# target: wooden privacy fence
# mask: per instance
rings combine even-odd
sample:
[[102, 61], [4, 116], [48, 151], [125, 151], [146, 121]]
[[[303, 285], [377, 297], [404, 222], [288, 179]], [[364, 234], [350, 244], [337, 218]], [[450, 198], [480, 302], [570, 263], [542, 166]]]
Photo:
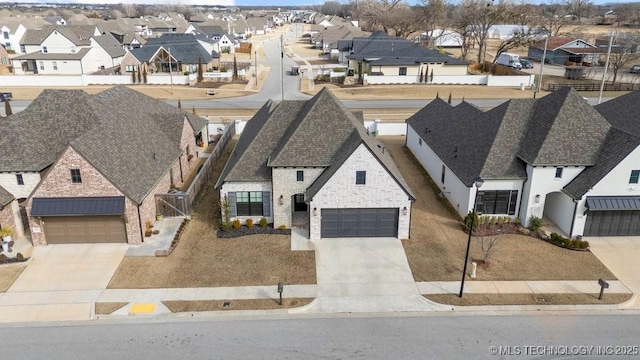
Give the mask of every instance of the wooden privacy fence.
[[231, 122], [225, 129], [209, 157], [199, 169], [197, 174], [189, 187], [186, 191], [164, 194], [155, 194], [157, 212], [167, 217], [174, 217], [183, 216], [187, 218], [191, 217], [193, 205], [197, 197], [209, 181], [215, 181], [218, 179], [213, 179], [214, 171], [219, 159], [229, 142], [235, 134], [235, 125]]

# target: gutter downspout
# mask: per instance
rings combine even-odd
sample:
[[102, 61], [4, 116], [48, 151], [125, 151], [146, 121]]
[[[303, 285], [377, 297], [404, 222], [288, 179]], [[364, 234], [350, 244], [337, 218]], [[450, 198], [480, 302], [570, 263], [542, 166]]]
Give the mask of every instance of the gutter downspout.
[[[524, 189], [525, 185], [528, 180], [529, 177], [527, 175], [527, 177], [523, 182], [521, 189], [520, 196], [520, 201], [518, 211], [519, 209], [518, 214], [520, 214], [521, 209], [524, 196]], [[521, 219], [521, 224], [519, 225], [522, 225], [522, 221], [523, 219]], [[525, 220], [524, 218], [525, 222], [526, 224], [526, 219]]]
[[572, 220], [570, 229], [569, 236], [571, 238], [573, 238], [573, 233], [574, 227], [577, 211], [579, 201], [572, 199], [572, 200], [574, 203], [574, 208]]
[[137, 206], [138, 220], [140, 229], [141, 241], [142, 242], [144, 242], [144, 235], [141, 220], [140, 210], [140, 206], [139, 205]]

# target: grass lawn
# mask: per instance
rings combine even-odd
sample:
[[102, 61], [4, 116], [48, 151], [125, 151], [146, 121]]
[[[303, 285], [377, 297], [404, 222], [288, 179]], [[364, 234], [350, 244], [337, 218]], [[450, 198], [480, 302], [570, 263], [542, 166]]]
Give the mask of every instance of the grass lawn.
[[26, 262], [21, 264], [16, 264], [4, 265], [0, 266], [0, 293], [6, 292], [20, 275], [27, 266]]
[[586, 304], [594, 304], [598, 305], [607, 304], [618, 304], [626, 301], [630, 299], [633, 294], [607, 294], [605, 293], [602, 300], [598, 300], [599, 294], [465, 294], [462, 299], [456, 294], [438, 294], [424, 295], [428, 299], [438, 303], [444, 304], [466, 306], [489, 305], [563, 305]]
[[191, 221], [187, 225], [178, 245], [169, 257], [125, 257], [109, 283], [108, 288], [163, 288], [273, 285], [281, 281], [290, 284], [312, 284], [316, 283], [315, 264], [315, 256], [313, 251], [290, 251], [290, 236], [280, 235], [257, 235], [228, 239], [218, 239], [216, 235], [220, 219], [219, 192], [213, 187], [235, 143], [233, 140], [216, 166], [215, 174], [200, 195], [195, 205]]
[[[449, 203], [438, 199], [436, 195], [437, 188], [422, 167], [404, 145], [405, 137], [382, 137], [381, 139], [386, 145], [404, 177], [417, 198], [412, 208], [411, 239], [402, 241], [415, 281], [449, 281], [460, 280], [467, 242], [467, 233], [461, 229], [461, 220]], [[581, 252], [564, 249], [532, 237], [506, 234], [499, 248], [492, 258], [489, 265], [482, 264], [482, 255], [478, 243], [473, 238], [469, 259], [478, 263], [477, 280], [580, 280], [615, 279], [615, 276], [590, 252]]]
[[[270, 299], [233, 300], [218, 300], [196, 301], [163, 301], [162, 303], [174, 313], [183, 312], [213, 311], [236, 310], [262, 310], [279, 309], [300, 307], [309, 304], [314, 298], [292, 298], [288, 299], [283, 299], [283, 305], [279, 305], [278, 300]], [[227, 307], [223, 307], [225, 302], [229, 303]]]

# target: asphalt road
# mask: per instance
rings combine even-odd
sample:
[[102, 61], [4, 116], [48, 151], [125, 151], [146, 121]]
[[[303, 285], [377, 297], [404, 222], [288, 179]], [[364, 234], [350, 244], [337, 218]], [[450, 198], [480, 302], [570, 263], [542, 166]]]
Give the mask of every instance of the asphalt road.
[[[546, 314], [529, 316], [487, 316], [449, 315], [370, 317], [353, 316], [332, 318], [247, 320], [230, 318], [225, 320], [200, 318], [171, 320], [151, 320], [140, 323], [105, 324], [101, 321], [81, 325], [17, 326], [0, 328], [0, 337], [3, 341], [2, 358], [7, 359], [282, 359], [493, 359], [519, 358], [568, 359], [638, 358], [640, 342], [640, 318], [636, 315], [570, 315]], [[616, 355], [622, 353], [630, 356]]]

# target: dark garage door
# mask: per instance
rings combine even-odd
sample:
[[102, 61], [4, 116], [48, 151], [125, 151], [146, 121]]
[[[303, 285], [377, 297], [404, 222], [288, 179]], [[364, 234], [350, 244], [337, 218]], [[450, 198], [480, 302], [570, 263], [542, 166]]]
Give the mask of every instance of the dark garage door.
[[53, 244], [82, 243], [120, 243], [127, 242], [125, 226], [122, 216], [70, 216], [68, 217], [48, 217], [44, 219], [44, 228], [47, 244]]
[[584, 236], [640, 236], [640, 211], [636, 210], [628, 211], [590, 211], [588, 214], [584, 232]]
[[322, 209], [321, 213], [322, 217], [321, 226], [321, 237], [325, 238], [346, 237], [397, 237], [398, 219], [398, 209], [394, 208], [382, 208], [378, 209]]

